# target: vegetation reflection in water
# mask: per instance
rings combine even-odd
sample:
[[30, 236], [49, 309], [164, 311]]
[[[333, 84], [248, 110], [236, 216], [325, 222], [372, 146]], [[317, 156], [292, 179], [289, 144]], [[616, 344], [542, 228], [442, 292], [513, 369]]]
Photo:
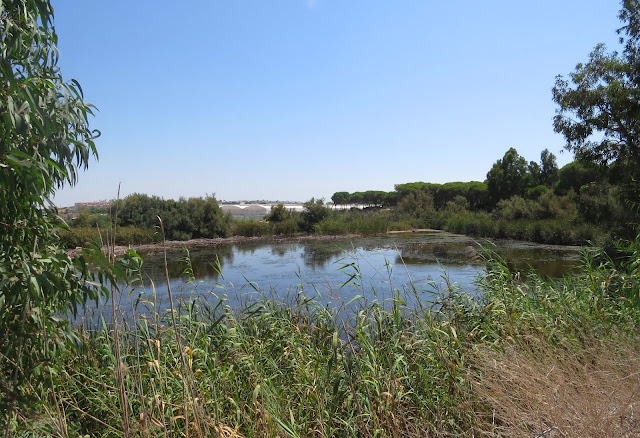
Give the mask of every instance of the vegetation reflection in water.
[[[436, 289], [446, 287], [447, 280], [468, 291], [476, 290], [475, 283], [483, 268], [482, 257], [483, 247], [495, 245], [486, 241], [476, 241], [468, 237], [439, 231], [431, 232], [398, 234], [352, 239], [338, 239], [303, 242], [254, 242], [220, 246], [210, 249], [193, 250], [188, 253], [194, 284], [188, 284], [189, 276], [185, 274], [187, 251], [168, 254], [168, 268], [172, 289], [183, 298], [204, 293], [225, 293], [232, 303], [248, 298], [258, 289], [271, 292], [281, 296], [298, 290], [315, 291], [328, 300], [334, 298], [349, 299], [365, 290], [383, 294], [395, 287], [407, 287], [410, 281], [427, 299]], [[513, 270], [527, 271], [532, 266], [544, 277], [559, 278], [579, 262], [579, 248], [533, 244], [524, 242], [497, 241], [494, 248], [508, 263]], [[145, 255], [143, 279], [148, 292], [153, 281], [161, 300], [164, 289], [165, 275], [164, 256], [157, 255]], [[344, 284], [356, 269], [360, 275], [363, 289]]]

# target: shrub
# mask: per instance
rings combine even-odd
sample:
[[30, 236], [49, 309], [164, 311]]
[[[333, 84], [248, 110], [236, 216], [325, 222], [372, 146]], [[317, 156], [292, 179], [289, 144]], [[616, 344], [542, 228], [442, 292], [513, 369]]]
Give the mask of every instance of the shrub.
[[270, 213], [266, 215], [265, 220], [271, 223], [275, 223], [284, 222], [292, 216], [290, 211], [281, 203], [275, 206], [271, 206]]
[[433, 194], [422, 191], [415, 191], [417, 192], [412, 192], [403, 197], [399, 202], [397, 208], [401, 212], [412, 213], [416, 213], [418, 214], [426, 210], [434, 210], [434, 199]]
[[315, 232], [319, 234], [328, 235], [335, 235], [346, 234], [350, 232], [348, 224], [344, 221], [333, 219], [327, 219], [315, 225]]
[[229, 234], [230, 226], [230, 216], [224, 214], [213, 196], [207, 196], [203, 198], [181, 198], [177, 201], [171, 199], [165, 200], [156, 196], [150, 196], [142, 194], [133, 194], [115, 203], [113, 210], [117, 212], [119, 226], [130, 226], [154, 229], [158, 224], [158, 217], [162, 218], [166, 238], [170, 240], [187, 240], [191, 238], [206, 238], [225, 237]]
[[499, 219], [514, 220], [532, 217], [531, 205], [527, 203], [527, 201], [519, 196], [513, 196], [513, 197], [499, 201], [495, 210], [494, 211], [494, 216]]
[[78, 217], [73, 220], [71, 225], [74, 227], [96, 227], [106, 229], [111, 225], [111, 221], [108, 214], [104, 214], [96, 213], [92, 213], [87, 210], [84, 210], [79, 213]]
[[264, 236], [272, 234], [272, 229], [269, 223], [265, 221], [244, 220], [240, 220], [233, 223], [232, 228], [232, 234], [237, 236], [254, 237]]
[[280, 222], [272, 222], [271, 225], [273, 234], [280, 235], [292, 235], [298, 232], [298, 222], [293, 218], [292, 217]]
[[324, 200], [312, 198], [303, 204], [304, 210], [300, 217], [300, 228], [304, 231], [310, 233], [315, 232], [315, 226], [329, 216], [330, 210], [324, 204]]

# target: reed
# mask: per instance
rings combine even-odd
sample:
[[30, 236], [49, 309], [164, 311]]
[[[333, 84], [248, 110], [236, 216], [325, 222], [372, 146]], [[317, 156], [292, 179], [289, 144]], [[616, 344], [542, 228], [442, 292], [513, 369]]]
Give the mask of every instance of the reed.
[[[122, 436], [128, 431], [129, 436], [210, 436], [233, 437], [266, 436], [326, 436], [381, 437], [479, 435], [516, 436], [540, 434], [552, 429], [570, 437], [577, 424], [592, 425], [579, 429], [592, 436], [612, 436], [623, 429], [638, 434], [637, 405], [640, 378], [632, 369], [640, 360], [638, 346], [640, 259], [636, 244], [628, 246], [622, 258], [615, 262], [601, 253], [586, 253], [581, 271], [559, 283], [529, 273], [524, 277], [510, 271], [497, 255], [488, 252], [484, 277], [478, 279], [480, 294], [470, 295], [448, 281], [442, 290], [430, 290], [435, 298], [426, 302], [409, 278], [406, 285], [390, 284], [383, 290], [365, 290], [357, 259], [344, 259], [345, 286], [356, 288], [360, 293], [349, 302], [340, 299], [340, 285], [330, 290], [328, 297], [300, 286], [284, 296], [249, 283], [255, 293], [238, 305], [230, 305], [237, 287], [224, 282], [222, 271], [218, 286], [201, 294], [164, 310], [158, 304], [155, 287], [150, 296], [139, 294], [132, 317], [121, 321], [117, 339], [104, 319], [97, 328], [77, 327], [78, 349], [69, 349], [55, 389], [60, 410], [48, 402], [37, 416], [22, 417], [16, 436], [56, 429], [51, 425], [63, 423], [70, 436]], [[588, 410], [582, 404], [596, 393], [609, 396], [607, 403], [592, 403]], [[581, 391], [583, 379], [587, 380], [601, 391]], [[554, 400], [554, 388], [559, 391], [557, 407], [543, 404]], [[608, 387], [624, 390], [613, 397]], [[595, 425], [594, 412], [602, 414]]]

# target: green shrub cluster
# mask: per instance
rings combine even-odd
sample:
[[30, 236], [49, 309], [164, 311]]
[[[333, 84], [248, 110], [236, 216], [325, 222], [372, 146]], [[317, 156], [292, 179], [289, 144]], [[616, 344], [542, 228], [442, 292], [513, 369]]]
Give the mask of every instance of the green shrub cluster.
[[125, 227], [129, 226], [153, 229], [159, 226], [159, 216], [162, 220], [165, 236], [169, 240], [185, 240], [199, 238], [208, 238], [225, 237], [229, 234], [231, 218], [223, 213], [216, 200], [212, 195], [204, 198], [181, 198], [177, 200], [165, 200], [159, 197], [140, 194], [133, 194], [114, 203], [111, 208], [112, 214], [117, 218], [119, 227]]
[[524, 219], [516, 221], [501, 219], [497, 220], [487, 213], [475, 213], [463, 215], [459, 214], [450, 216], [443, 227], [444, 230], [455, 233], [491, 238], [522, 240], [547, 244], [574, 245], [584, 245], [597, 240], [604, 236], [604, 232], [598, 227], [592, 224], [576, 223], [561, 219]]
[[274, 234], [274, 231], [270, 223], [264, 221], [248, 220], [234, 220], [232, 227], [232, 234], [237, 236], [254, 237], [265, 236]]

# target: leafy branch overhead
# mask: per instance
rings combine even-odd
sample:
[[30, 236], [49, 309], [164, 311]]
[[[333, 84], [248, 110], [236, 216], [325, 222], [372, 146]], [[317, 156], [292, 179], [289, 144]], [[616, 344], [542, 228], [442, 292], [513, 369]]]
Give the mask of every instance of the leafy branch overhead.
[[[74, 311], [88, 300], [98, 300], [105, 288], [93, 281], [83, 257], [71, 258], [60, 246], [56, 228], [60, 223], [50, 199], [56, 189], [66, 184], [76, 184], [79, 169], [86, 168], [91, 157], [98, 156], [94, 142], [99, 133], [89, 126], [89, 118], [93, 113], [93, 107], [83, 101], [82, 89], [77, 81], [64, 81], [58, 65], [57, 37], [53, 25], [53, 8], [47, 0], [0, 0], [0, 352], [0, 423], [8, 424], [13, 412], [33, 405], [32, 390], [54, 379], [55, 358], [69, 339], [69, 323], [59, 316]], [[99, 271], [103, 278], [109, 278], [109, 271]]]
[[640, 171], [640, 2], [636, 0], [625, 0], [619, 18], [625, 23], [618, 31], [623, 48], [622, 52], [608, 52], [603, 44], [596, 45], [585, 64], [578, 64], [568, 78], [557, 76], [553, 91], [553, 100], [559, 105], [554, 120], [555, 131], [562, 134], [566, 140], [566, 148], [575, 153], [578, 159], [604, 165], [611, 165], [614, 174], [623, 179], [628, 188], [638, 185]]

